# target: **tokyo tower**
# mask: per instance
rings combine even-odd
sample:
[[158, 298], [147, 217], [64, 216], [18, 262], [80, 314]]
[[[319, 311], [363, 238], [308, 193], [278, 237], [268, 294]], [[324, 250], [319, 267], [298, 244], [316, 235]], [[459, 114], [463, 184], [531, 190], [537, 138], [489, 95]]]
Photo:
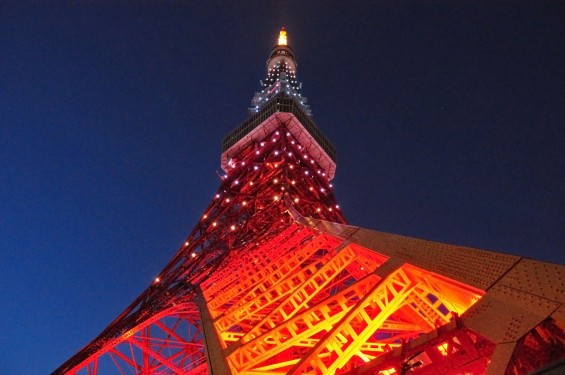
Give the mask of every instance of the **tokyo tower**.
[[267, 61], [267, 73], [249, 108], [249, 118], [223, 139], [221, 165], [225, 173], [208, 206], [180, 249], [144, 292], [97, 337], [52, 373], [57, 374], [184, 374], [246, 374], [250, 375], [291, 374], [527, 374], [544, 368], [562, 370], [565, 356], [565, 266], [533, 260], [523, 257], [405, 237], [348, 225], [334, 196], [331, 182], [336, 171], [336, 150], [315, 123], [296, 77], [297, 64], [283, 27]]

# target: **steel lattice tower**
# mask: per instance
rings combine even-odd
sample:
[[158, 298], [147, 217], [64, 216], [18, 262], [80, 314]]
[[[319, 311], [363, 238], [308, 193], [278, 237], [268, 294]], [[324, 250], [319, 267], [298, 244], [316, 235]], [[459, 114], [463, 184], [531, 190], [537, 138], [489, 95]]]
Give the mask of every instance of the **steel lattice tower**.
[[335, 149], [312, 120], [311, 113], [296, 78], [296, 62], [283, 28], [267, 62], [267, 74], [249, 109], [250, 117], [223, 140], [222, 167], [226, 173], [208, 208], [177, 253], [148, 288], [97, 337], [52, 374], [356, 374], [524, 374], [565, 358], [565, 267], [510, 255], [398, 236], [347, 225], [334, 196], [330, 182], [335, 174]]

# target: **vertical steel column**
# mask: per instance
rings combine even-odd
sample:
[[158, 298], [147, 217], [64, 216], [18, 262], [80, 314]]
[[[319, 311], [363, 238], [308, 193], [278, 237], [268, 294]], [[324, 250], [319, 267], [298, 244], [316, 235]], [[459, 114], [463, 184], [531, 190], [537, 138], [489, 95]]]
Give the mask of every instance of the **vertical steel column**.
[[197, 285], [196, 290], [196, 302], [199, 310], [204, 338], [205, 344], [205, 353], [209, 370], [209, 374], [214, 375], [231, 375], [231, 373], [225, 359], [221, 345], [216, 333], [211, 315], [207, 307], [201, 288]]

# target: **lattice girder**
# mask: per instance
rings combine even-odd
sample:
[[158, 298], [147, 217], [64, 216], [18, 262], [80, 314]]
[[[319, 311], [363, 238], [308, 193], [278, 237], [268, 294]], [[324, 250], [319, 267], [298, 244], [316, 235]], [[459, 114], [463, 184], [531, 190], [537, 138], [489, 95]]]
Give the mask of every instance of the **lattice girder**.
[[[261, 141], [253, 142], [238, 154], [238, 160], [231, 163], [228, 173], [222, 177], [220, 186], [202, 217], [177, 253], [159, 274], [153, 283], [97, 338], [58, 369], [55, 373], [75, 372], [82, 368], [97, 372], [96, 359], [106, 354], [119, 352], [124, 359], [132, 356], [131, 350], [121, 351], [118, 346], [122, 336], [134, 330], [140, 330], [143, 325], [169, 308], [193, 300], [194, 286], [207, 281], [217, 271], [228, 274], [226, 264], [247, 263], [245, 256], [253, 254], [254, 248], [258, 254], [263, 254], [262, 262], [271, 262], [276, 258], [275, 253], [287, 253], [299, 243], [300, 235], [295, 241], [293, 232], [301, 230], [308, 234], [301, 241], [313, 235], [312, 231], [306, 228], [291, 227], [293, 219], [288, 214], [290, 198], [300, 213], [339, 222], [345, 222], [333, 195], [331, 186], [320, 168], [308, 154], [308, 146], [302, 145], [285, 129], [285, 125], [275, 114], [269, 121], [277, 126]], [[280, 243], [270, 249], [271, 253], [263, 251], [262, 245], [287, 230], [289, 245], [287, 250], [281, 249]], [[238, 293], [217, 296], [218, 306], [211, 305], [210, 310], [214, 317], [223, 312], [221, 306], [228, 308]], [[225, 284], [210, 287], [207, 296], [212, 295]], [[131, 342], [140, 350], [144, 348], [143, 343]], [[247, 274], [253, 274], [253, 267], [246, 266]]]
[[224, 139], [222, 147], [220, 186], [185, 242], [151, 284], [101, 334], [52, 374], [127, 374], [235, 375], [314, 374], [387, 375], [411, 373], [424, 375], [458, 373], [521, 374], [565, 357], [565, 304], [564, 267], [504, 254], [392, 235], [346, 225], [330, 184], [335, 172], [335, 148], [313, 122], [294, 75], [296, 66], [293, 53], [285, 43], [276, 46], [268, 64], [269, 72], [262, 91], [253, 99], [252, 116]]
[[[260, 282], [254, 284], [249, 290], [256, 289], [257, 293], [250, 301], [240, 290], [240, 303], [225, 311], [233, 317], [228, 323], [221, 315], [215, 320], [215, 327], [225, 349], [225, 353], [232, 372], [239, 374], [261, 373], [265, 371], [297, 373], [303, 372], [330, 373], [371, 360], [401, 345], [403, 341], [417, 336], [449, 321], [457, 311], [446, 309], [449, 304], [441, 290], [447, 290], [454, 293], [457, 289], [467, 294], [466, 305], [461, 307], [463, 311], [478, 300], [480, 296], [471, 292], [475, 289], [408, 265], [393, 267], [382, 281], [375, 273], [365, 271], [359, 274], [360, 269], [370, 265], [373, 271], [379, 270], [387, 258], [359, 246], [335, 239], [334, 250], [304, 264], [298, 273], [286, 272], [286, 278], [277, 273], [278, 267], [257, 269], [279, 275], [267, 287], [259, 288]], [[253, 300], [264, 305], [237, 317], [233, 313]], [[289, 252], [289, 256], [295, 254], [300, 257], [300, 264], [309, 258], [298, 255], [319, 237], [307, 238], [306, 244]], [[271, 293], [277, 287], [284, 289], [287, 297], [281, 299], [278, 293]], [[285, 282], [293, 277], [301, 282], [285, 287]], [[266, 249], [278, 239], [274, 238], [263, 245]], [[315, 272], [307, 269], [321, 260]], [[328, 278], [321, 277], [326, 270], [333, 270]], [[358, 272], [348, 273], [349, 267], [354, 267]], [[342, 266], [333, 269], [334, 262]], [[412, 306], [415, 299], [419, 305]], [[369, 260], [363, 255], [370, 255]]]
[[193, 303], [187, 302], [168, 309], [126, 332], [120, 337], [112, 341], [105, 349], [100, 351], [98, 356], [92, 357], [69, 373], [78, 375], [83, 374], [89, 374], [106, 373], [112, 369], [125, 373], [132, 371], [139, 374], [163, 374], [167, 373], [186, 374], [202, 374], [207, 373], [206, 362], [204, 352], [205, 344], [201, 333], [199, 311]]
[[[262, 282], [253, 287], [250, 292], [241, 298], [241, 303], [233, 306], [222, 316], [215, 322], [217, 329], [222, 332], [236, 322], [245, 318], [249, 315], [257, 312], [280, 300], [286, 296], [292, 293], [292, 301], [286, 299], [277, 305], [284, 309], [288, 303], [294, 304], [303, 301], [304, 298], [300, 295], [303, 290], [302, 286], [307, 283], [307, 280], [316, 279], [318, 272], [315, 270], [324, 268], [325, 264], [329, 264], [328, 268], [335, 264], [330, 261], [331, 255], [327, 251], [341, 243], [335, 239], [333, 244], [323, 241], [319, 241], [313, 240], [303, 249], [310, 249], [310, 252], [302, 258], [297, 255], [302, 254], [299, 250], [295, 253], [291, 254], [291, 258], [297, 259], [296, 263], [289, 262], [291, 266], [287, 267], [285, 263], [281, 268], [276, 268], [272, 274]], [[330, 247], [322, 257], [317, 257], [313, 256], [316, 252], [320, 251], [320, 246], [325, 247]], [[349, 258], [352, 259], [354, 254], [348, 251]], [[342, 260], [343, 256], [336, 257], [336, 261]], [[306, 265], [308, 261], [313, 261]], [[296, 254], [297, 258], [293, 258]]]

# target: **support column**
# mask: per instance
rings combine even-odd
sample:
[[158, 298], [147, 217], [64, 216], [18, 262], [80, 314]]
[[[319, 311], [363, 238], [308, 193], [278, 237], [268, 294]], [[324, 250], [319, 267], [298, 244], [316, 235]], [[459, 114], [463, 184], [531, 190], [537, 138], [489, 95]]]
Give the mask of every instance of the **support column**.
[[232, 375], [226, 362], [220, 342], [216, 334], [211, 315], [207, 307], [205, 299], [203, 296], [201, 288], [197, 285], [196, 290], [196, 302], [199, 310], [205, 345], [205, 353], [208, 366], [209, 374], [214, 375]]

